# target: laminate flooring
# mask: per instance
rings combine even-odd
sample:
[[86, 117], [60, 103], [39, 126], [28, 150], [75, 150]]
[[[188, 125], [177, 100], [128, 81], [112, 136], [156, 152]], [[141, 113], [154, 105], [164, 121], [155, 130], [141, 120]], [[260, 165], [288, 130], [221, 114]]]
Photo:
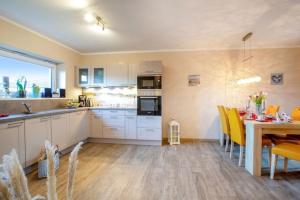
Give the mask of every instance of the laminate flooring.
[[[237, 167], [239, 151], [237, 146], [232, 160], [229, 159], [229, 152], [225, 153], [218, 143], [214, 142], [205, 142], [195, 141], [175, 146], [146, 146], [130, 145], [108, 144], [98, 144], [88, 143], [84, 145], [80, 152], [78, 168], [75, 181], [74, 200], [120, 199], [125, 200], [157, 200], [161, 199], [166, 200], [184, 200], [205, 199], [210, 200], [219, 199], [223, 200], [244, 199], [262, 199], [266, 200], [275, 199], [300, 199], [300, 164], [296, 162], [289, 162], [289, 173], [283, 173], [281, 169], [282, 164], [282, 160], [279, 160], [278, 169], [275, 175], [275, 180], [270, 180], [267, 160], [262, 161], [264, 165], [262, 177], [253, 177], [242, 167]], [[65, 199], [68, 163], [68, 155], [61, 157], [61, 164], [57, 174], [57, 188], [59, 199]], [[37, 172], [32, 172], [28, 177], [30, 190], [32, 194], [37, 194], [46, 195], [46, 179], [41, 180], [37, 179]], [[268, 158], [266, 151], [263, 158]]]

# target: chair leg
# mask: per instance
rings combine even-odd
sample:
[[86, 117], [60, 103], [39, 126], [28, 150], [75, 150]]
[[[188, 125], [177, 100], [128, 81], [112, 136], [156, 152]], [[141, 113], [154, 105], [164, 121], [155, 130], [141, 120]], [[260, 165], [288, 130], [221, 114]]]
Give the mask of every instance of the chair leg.
[[226, 135], [226, 141], [225, 148], [225, 152], [229, 151], [228, 150], [229, 142], [230, 137], [229, 139], [229, 135]]
[[230, 160], [232, 157], [234, 147], [234, 143], [232, 139], [231, 141], [230, 154]]
[[274, 179], [274, 174], [276, 169], [277, 159], [277, 155], [276, 154], [272, 154], [272, 160], [271, 164], [272, 162], [271, 166], [270, 179]]
[[240, 146], [240, 153], [239, 158], [239, 162], [238, 166], [241, 167], [243, 158], [243, 154], [244, 148], [243, 146]]
[[284, 172], [288, 172], [288, 158], [284, 158]]
[[269, 157], [268, 162], [270, 169], [271, 167], [272, 153], [272, 149], [270, 146], [268, 149], [269, 153]]
[[220, 141], [220, 147], [223, 147], [224, 145], [224, 138], [225, 134], [223, 133], [221, 133], [220, 138], [221, 136]]

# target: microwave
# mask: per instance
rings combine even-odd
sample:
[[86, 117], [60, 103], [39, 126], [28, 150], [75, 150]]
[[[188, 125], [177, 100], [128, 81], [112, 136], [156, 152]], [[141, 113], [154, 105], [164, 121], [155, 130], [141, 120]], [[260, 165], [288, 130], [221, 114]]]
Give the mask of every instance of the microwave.
[[140, 115], [148, 115], [157, 116], [161, 116], [161, 96], [138, 96], [137, 114]]
[[138, 76], [137, 81], [137, 88], [140, 89], [161, 89], [162, 87], [162, 76], [156, 75], [152, 75], [150, 76]]

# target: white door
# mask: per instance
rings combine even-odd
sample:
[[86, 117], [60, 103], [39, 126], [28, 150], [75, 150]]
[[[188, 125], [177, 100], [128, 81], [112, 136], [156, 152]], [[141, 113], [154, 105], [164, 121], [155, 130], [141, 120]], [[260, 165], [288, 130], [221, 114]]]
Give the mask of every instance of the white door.
[[137, 139], [137, 129], [136, 116], [125, 116], [125, 139]]
[[113, 64], [109, 66], [107, 70], [107, 86], [127, 86], [128, 84], [128, 65], [126, 64]]
[[10, 153], [12, 149], [15, 149], [18, 155], [20, 162], [24, 168], [25, 166], [25, 148], [24, 127], [24, 123], [25, 122], [21, 121], [19, 122], [15, 122], [3, 124], [0, 124], [0, 158], [1, 158], [6, 154]]
[[103, 137], [102, 132], [102, 116], [100, 115], [90, 115], [90, 137], [95, 138], [101, 138]]
[[67, 148], [70, 144], [70, 138], [68, 122], [67, 114], [63, 114], [61, 115], [55, 115], [51, 117], [51, 122], [52, 140], [52, 144], [54, 145], [58, 145], [59, 149], [62, 150]]
[[49, 117], [43, 117], [41, 118], [37, 118], [33, 119], [25, 120], [25, 135], [26, 155], [26, 166], [29, 166], [37, 162], [40, 155], [41, 151], [44, 147], [45, 141], [47, 140], [51, 142], [51, 118]]
[[137, 85], [137, 80], [138, 68], [138, 64], [130, 64], [128, 67], [128, 85]]

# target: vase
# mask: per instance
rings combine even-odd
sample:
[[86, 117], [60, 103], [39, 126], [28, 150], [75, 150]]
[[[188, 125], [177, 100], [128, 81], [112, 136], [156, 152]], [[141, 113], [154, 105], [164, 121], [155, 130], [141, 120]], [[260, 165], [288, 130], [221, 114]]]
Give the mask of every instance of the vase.
[[262, 104], [256, 104], [256, 113], [258, 116], [263, 114]]
[[18, 97], [21, 98], [25, 98], [26, 96], [26, 91], [24, 90], [19, 90], [18, 93]]

